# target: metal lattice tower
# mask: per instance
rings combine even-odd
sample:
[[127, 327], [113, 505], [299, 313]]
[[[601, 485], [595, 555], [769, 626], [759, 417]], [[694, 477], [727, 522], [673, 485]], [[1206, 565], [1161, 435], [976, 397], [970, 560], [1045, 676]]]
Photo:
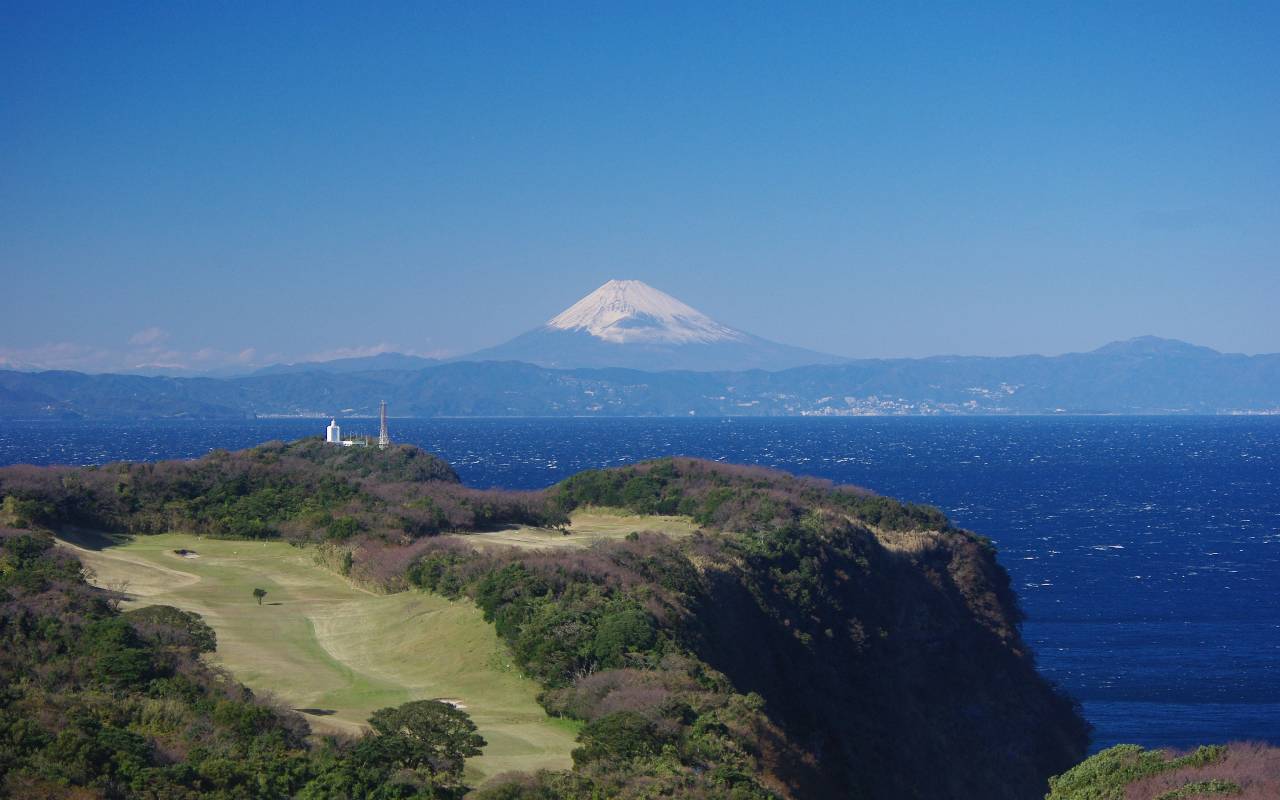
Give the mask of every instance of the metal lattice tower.
[[380, 405], [380, 430], [378, 444], [379, 449], [384, 449], [391, 444], [387, 424], [387, 404], [384, 399]]

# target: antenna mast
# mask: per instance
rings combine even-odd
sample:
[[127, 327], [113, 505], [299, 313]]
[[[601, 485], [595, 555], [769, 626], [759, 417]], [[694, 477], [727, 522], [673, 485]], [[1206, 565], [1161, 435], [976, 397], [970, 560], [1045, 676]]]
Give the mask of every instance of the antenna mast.
[[386, 415], [387, 404], [384, 399], [380, 405], [380, 431], [378, 443], [379, 449], [385, 449], [390, 443], [387, 422], [387, 413]]

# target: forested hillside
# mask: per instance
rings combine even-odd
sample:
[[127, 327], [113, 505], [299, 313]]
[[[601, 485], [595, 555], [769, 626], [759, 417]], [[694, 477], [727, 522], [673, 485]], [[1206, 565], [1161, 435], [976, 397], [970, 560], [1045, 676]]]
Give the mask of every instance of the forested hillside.
[[[175, 528], [233, 537], [283, 537], [347, 554], [338, 567], [357, 580], [389, 590], [424, 590], [474, 601], [509, 646], [516, 666], [542, 684], [546, 712], [583, 722], [572, 771], [498, 778], [476, 791], [477, 798], [708, 797], [1027, 798], [1043, 796], [1049, 776], [1065, 771], [1082, 757], [1088, 731], [1073, 706], [1040, 678], [1018, 632], [1019, 612], [1007, 577], [985, 539], [953, 527], [936, 509], [904, 504], [866, 492], [766, 470], [667, 458], [626, 468], [585, 472], [542, 492], [485, 492], [462, 487], [446, 464], [414, 448], [336, 448], [305, 440], [183, 462], [76, 469], [0, 468], [6, 524], [57, 530], [68, 525], [141, 535]], [[482, 532], [505, 524], [565, 525], [570, 513], [590, 506], [686, 516], [702, 530], [681, 540], [643, 531], [580, 551], [470, 547], [468, 539], [439, 532]], [[283, 760], [302, 744], [290, 739]]]

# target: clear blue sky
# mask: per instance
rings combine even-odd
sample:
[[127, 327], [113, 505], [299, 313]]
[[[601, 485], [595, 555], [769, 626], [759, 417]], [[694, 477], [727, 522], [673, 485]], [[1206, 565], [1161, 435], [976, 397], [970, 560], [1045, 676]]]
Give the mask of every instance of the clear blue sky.
[[383, 348], [458, 355], [531, 329], [610, 277], [643, 279], [729, 324], [780, 341], [850, 356], [1067, 352], [1149, 332], [1245, 353], [1280, 352], [1280, 3], [638, 3], [62, 3], [39, 0], [0, 7], [0, 359], [99, 368], [138, 359], [205, 367]]

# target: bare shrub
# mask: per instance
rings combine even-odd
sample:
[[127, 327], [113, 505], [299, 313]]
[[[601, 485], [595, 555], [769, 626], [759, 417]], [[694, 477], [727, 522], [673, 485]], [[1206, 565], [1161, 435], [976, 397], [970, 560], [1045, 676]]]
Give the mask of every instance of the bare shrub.
[[106, 590], [109, 603], [113, 611], [119, 611], [123, 602], [129, 598], [129, 590], [131, 583], [126, 578], [108, 582], [104, 588]]
[[654, 722], [670, 716], [674, 710], [674, 701], [682, 695], [699, 692], [698, 684], [684, 671], [660, 670], [619, 669], [596, 672], [578, 679], [568, 688], [548, 692], [544, 699], [544, 705], [553, 713], [589, 721], [609, 714], [626, 711], [638, 713]]
[[361, 582], [374, 585], [385, 591], [400, 591], [408, 588], [407, 573], [410, 565], [436, 545], [431, 539], [421, 539], [407, 544], [371, 538], [366, 538], [357, 543], [353, 553], [352, 576]]
[[913, 531], [902, 532], [894, 531], [876, 532], [876, 538], [886, 550], [911, 556], [926, 554], [946, 546], [940, 534], [935, 532]]

